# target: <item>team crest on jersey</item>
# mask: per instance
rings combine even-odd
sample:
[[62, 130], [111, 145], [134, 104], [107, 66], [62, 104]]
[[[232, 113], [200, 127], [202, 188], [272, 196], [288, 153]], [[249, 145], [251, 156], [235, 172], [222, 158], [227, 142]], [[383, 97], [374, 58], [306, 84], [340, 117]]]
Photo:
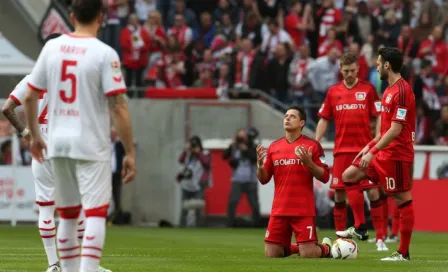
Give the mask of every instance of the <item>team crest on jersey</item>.
[[333, 178], [333, 184], [338, 184], [338, 178]]
[[392, 95], [391, 94], [387, 94], [389, 95], [386, 97], [386, 103], [390, 103], [392, 99]]
[[364, 92], [356, 92], [355, 96], [358, 101], [362, 101], [366, 99], [367, 94]]

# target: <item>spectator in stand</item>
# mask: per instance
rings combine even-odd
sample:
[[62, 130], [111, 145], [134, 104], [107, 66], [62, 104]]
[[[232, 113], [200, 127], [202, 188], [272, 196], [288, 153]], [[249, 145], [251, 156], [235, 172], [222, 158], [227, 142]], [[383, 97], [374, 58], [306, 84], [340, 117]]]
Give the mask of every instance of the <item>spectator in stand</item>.
[[222, 12], [221, 15], [221, 19], [216, 31], [216, 35], [224, 35], [227, 41], [235, 42], [236, 40], [236, 35], [235, 28], [232, 22], [231, 18], [231, 14], [228, 12]]
[[349, 35], [353, 36], [354, 40], [362, 44], [366, 43], [370, 35], [376, 35], [376, 34], [380, 27], [380, 25], [377, 18], [370, 14], [366, 2], [362, 1], [358, 3], [358, 13], [355, 14], [353, 18], [349, 23], [348, 31]]
[[396, 47], [397, 45], [397, 41], [400, 34], [401, 26], [397, 19], [393, 10], [389, 9], [386, 13], [384, 19], [385, 17], [385, 21], [382, 26], [378, 33], [379, 41], [380, 45], [382, 45], [388, 47]]
[[255, 71], [252, 66], [256, 65], [255, 59], [256, 53], [253, 49], [252, 41], [248, 39], [244, 39], [242, 42], [241, 51], [237, 54], [236, 61], [235, 78], [235, 82], [234, 87], [237, 88], [248, 89], [253, 85], [251, 79], [254, 80], [253, 71]]
[[212, 51], [212, 57], [213, 61], [215, 64], [215, 69], [218, 69], [222, 63], [227, 63], [231, 62], [231, 56], [234, 50], [234, 46], [232, 42], [228, 41], [226, 37], [221, 34], [219, 34], [214, 37], [210, 48]]
[[412, 62], [417, 56], [419, 49], [419, 42], [412, 37], [411, 29], [409, 25], [403, 25], [401, 29], [401, 33], [398, 39], [398, 47], [403, 53], [404, 60], [403, 63], [403, 69], [402, 74], [404, 78], [408, 80], [410, 78], [412, 70]]
[[422, 101], [417, 104], [417, 110], [416, 129], [415, 144], [422, 145], [432, 145], [433, 141], [431, 133], [432, 128], [431, 127], [431, 121], [429, 115], [429, 108], [425, 102]]
[[218, 0], [218, 5], [213, 14], [214, 20], [214, 21], [220, 23], [218, 24], [222, 24], [224, 23], [222, 19], [222, 18], [224, 14], [229, 14], [230, 24], [237, 23], [238, 19], [237, 10], [229, 1], [230, 0]]
[[238, 15], [237, 22], [239, 24], [243, 24], [247, 19], [251, 13], [256, 16], [257, 20], [261, 22], [262, 18], [258, 10], [256, 0], [242, 0], [241, 6], [238, 8], [237, 17]]
[[148, 66], [145, 74], [145, 78], [150, 81], [157, 81], [157, 65], [158, 61], [162, 58], [162, 53], [164, 48], [166, 47], [167, 39], [162, 23], [162, 19], [161, 14], [157, 11], [151, 11], [148, 17], [148, 20], [143, 27], [148, 34], [150, 38], [151, 42], [151, 46]]
[[338, 49], [332, 48], [329, 52], [327, 56], [323, 56], [318, 58], [308, 66], [307, 74], [312, 86], [314, 90], [313, 94], [315, 103], [320, 104], [324, 101], [328, 88], [333, 85], [337, 83], [339, 79], [339, 73], [340, 68], [338, 59], [340, 55]]
[[310, 50], [308, 45], [305, 44], [300, 47], [298, 52], [295, 55], [290, 65], [288, 78], [290, 89], [293, 99], [292, 104], [296, 104], [305, 109], [307, 116], [312, 116], [311, 112], [309, 107], [312, 102], [312, 87], [309, 80], [307, 76], [307, 71], [309, 66], [313, 61], [310, 55]]
[[100, 36], [102, 41], [109, 45], [119, 53], [120, 53], [120, 33], [121, 27], [120, 20], [118, 12], [119, 7], [126, 5], [128, 5], [128, 0], [103, 0], [103, 4], [105, 8], [104, 25], [101, 31]]
[[194, 82], [193, 87], [200, 88], [213, 88], [214, 86], [213, 78], [213, 74], [211, 70], [206, 69], [199, 71], [199, 79]]
[[356, 42], [350, 42], [348, 51], [350, 52], [358, 58], [358, 78], [362, 80], [368, 80], [369, 72], [369, 67], [365, 56], [360, 54], [360, 47], [358, 43]]
[[192, 41], [193, 37], [193, 32], [191, 28], [185, 23], [185, 19], [183, 15], [181, 14], [177, 14], [176, 13], [175, 18], [174, 26], [169, 29], [168, 31], [168, 35], [172, 35], [176, 36], [182, 48], [184, 49], [188, 47]]
[[272, 20], [276, 20], [278, 24], [282, 29], [284, 25], [284, 14], [286, 9], [286, 5], [285, 0], [256, 0], [255, 2], [254, 9], [258, 10], [262, 18], [267, 18]]
[[284, 103], [288, 103], [289, 85], [288, 79], [289, 73], [289, 69], [291, 61], [290, 50], [290, 44], [286, 43], [280, 43], [276, 45], [276, 49], [274, 57], [270, 61], [267, 68], [269, 78], [267, 82], [268, 86], [269, 93], [279, 100], [279, 101]]
[[343, 52], [343, 46], [341, 42], [336, 38], [337, 33], [335, 28], [332, 28], [328, 30], [326, 38], [320, 45], [318, 49], [318, 57], [320, 57], [328, 55], [328, 53], [332, 48], [336, 48], [341, 56]]
[[294, 44], [290, 36], [285, 30], [280, 28], [278, 23], [277, 22], [277, 21], [271, 19], [268, 23], [269, 33], [263, 37], [263, 42], [261, 47], [261, 51], [267, 55], [268, 60], [271, 60], [273, 58], [278, 47], [276, 46], [279, 44], [287, 43], [294, 48]]
[[434, 132], [434, 142], [438, 145], [448, 145], [448, 105], [444, 105], [441, 109], [440, 119], [435, 123]]
[[198, 28], [198, 24], [195, 12], [192, 10], [188, 8], [186, 8], [184, 0], [175, 0], [175, 4], [173, 8], [169, 11], [167, 20], [168, 22], [168, 27], [170, 27], [174, 25], [175, 17], [176, 14], [183, 14], [187, 25], [193, 29], [194, 30]]
[[377, 0], [368, 0], [367, 7], [368, 5], [369, 14], [378, 19], [379, 23], [382, 23], [383, 19], [381, 15], [382, 15], [382, 11], [381, 2]]
[[298, 48], [306, 41], [307, 37], [306, 38], [307, 31], [311, 31], [314, 30], [314, 24], [312, 16], [313, 16], [311, 4], [306, 4], [304, 10], [302, 3], [298, 0], [293, 0], [291, 6], [291, 11], [285, 19], [285, 29], [293, 40], [296, 48]]
[[414, 38], [420, 42], [424, 41], [431, 33], [433, 28], [430, 14], [428, 12], [424, 12], [419, 19], [419, 22], [417, 26], [412, 30]]
[[223, 63], [219, 68], [218, 78], [217, 81], [216, 86], [219, 91], [219, 97], [224, 100], [225, 100], [229, 99], [230, 93], [229, 95], [230, 83], [230, 69], [228, 64], [227, 63]]
[[317, 11], [316, 16], [319, 23], [318, 34], [318, 46], [320, 46], [325, 40], [327, 36], [328, 31], [332, 28], [336, 28], [337, 31], [339, 26], [341, 26], [343, 22], [343, 18], [342, 13], [339, 9], [335, 8], [334, 0], [323, 0], [321, 8]]
[[446, 104], [448, 104], [448, 75], [445, 75], [445, 76], [438, 86], [437, 87], [437, 93], [440, 99], [440, 102], [445, 105]]
[[245, 18], [244, 22], [238, 24], [235, 31], [236, 35], [236, 41], [238, 46], [241, 47], [241, 41], [244, 39], [249, 39], [252, 41], [253, 45], [256, 49], [260, 46], [263, 40], [264, 33], [268, 31], [267, 27], [261, 23], [261, 21], [254, 11], [252, 11], [247, 13], [247, 17]]
[[430, 116], [433, 122], [438, 118], [438, 114], [440, 110], [441, 105], [440, 104], [439, 98], [436, 92], [435, 85], [436, 82], [434, 74], [432, 71], [432, 67], [431, 62], [427, 60], [423, 60], [421, 64], [420, 74], [416, 78], [414, 84], [414, 89], [416, 100], [420, 99], [425, 102], [428, 106], [430, 111]]
[[360, 54], [361, 55], [365, 57], [369, 69], [375, 66], [376, 69], [376, 59], [373, 58], [374, 51], [375, 47], [375, 39], [373, 35], [372, 34], [368, 36], [367, 40], [362, 46]]
[[194, 38], [195, 40], [200, 39], [208, 49], [210, 47], [216, 32], [216, 28], [213, 22], [212, 15], [208, 12], [206, 11], [201, 14], [200, 19], [200, 27], [194, 31]]
[[214, 63], [212, 51], [211, 49], [206, 49], [203, 53], [202, 62], [198, 63], [196, 67], [196, 71], [198, 75], [200, 75], [202, 71], [207, 70], [211, 71], [212, 75], [215, 71], [216, 67], [215, 61]]
[[183, 81], [183, 77], [187, 74], [187, 70], [185, 65], [185, 61], [182, 49], [180, 45], [175, 36], [170, 36], [168, 45], [161, 59], [158, 63], [158, 69], [159, 75], [158, 77], [162, 82], [166, 88], [179, 89], [185, 88]]
[[156, 10], [156, 0], [135, 0], [135, 4], [134, 5], [135, 11], [140, 21], [140, 24], [144, 24], [148, 19], [148, 17], [149, 13], [155, 10]]
[[[143, 72], [147, 65], [149, 57], [148, 55], [150, 48], [150, 39], [148, 33], [143, 29], [139, 23], [139, 17], [135, 14], [131, 14], [129, 18], [129, 25], [121, 30], [120, 40], [122, 55], [122, 63], [125, 69], [126, 86], [131, 87], [131, 86], [142, 87]], [[130, 95], [133, 96], [134, 92], [130, 92]]]
[[442, 26], [436, 26], [433, 30], [431, 35], [426, 40], [421, 43], [418, 55], [420, 59], [421, 58], [428, 60], [432, 63], [432, 70], [440, 79], [448, 73], [448, 47], [442, 36], [443, 30]]

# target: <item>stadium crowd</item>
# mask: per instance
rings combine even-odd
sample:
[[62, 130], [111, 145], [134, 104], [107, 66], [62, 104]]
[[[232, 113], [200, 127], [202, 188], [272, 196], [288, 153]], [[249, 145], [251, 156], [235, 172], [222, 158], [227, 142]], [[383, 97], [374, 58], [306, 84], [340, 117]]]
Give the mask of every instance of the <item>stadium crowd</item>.
[[376, 52], [380, 46], [394, 46], [401, 49], [405, 57], [404, 77], [412, 83], [419, 106], [416, 137], [416, 144], [448, 144], [448, 107], [441, 111], [448, 101], [448, 1], [436, 0], [323, 0], [319, 1], [299, 0], [226, 0], [212, 1], [190, 0], [104, 0], [108, 7], [100, 37], [120, 53], [128, 86], [144, 87], [151, 86], [179, 89], [191, 87], [210, 88], [220, 88], [222, 96], [232, 98], [252, 98], [256, 96], [240, 90], [255, 89], [264, 91], [287, 105], [294, 104], [304, 105], [309, 116], [316, 116], [316, 112], [325, 97], [328, 87], [340, 80], [338, 57], [344, 52], [350, 51], [359, 56], [359, 78], [372, 82], [380, 95], [388, 85], [379, 79], [376, 70]]

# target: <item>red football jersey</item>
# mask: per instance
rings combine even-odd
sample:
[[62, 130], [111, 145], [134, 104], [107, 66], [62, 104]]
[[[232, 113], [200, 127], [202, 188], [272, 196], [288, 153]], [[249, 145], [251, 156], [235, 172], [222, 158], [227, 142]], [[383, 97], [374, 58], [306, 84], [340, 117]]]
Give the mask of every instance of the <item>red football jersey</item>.
[[309, 170], [300, 160], [295, 153], [295, 149], [300, 146], [312, 152], [313, 161], [319, 166], [324, 168], [328, 175], [328, 167], [325, 163], [325, 157], [323, 149], [318, 142], [303, 135], [295, 141], [290, 143], [284, 138], [277, 140], [270, 145], [267, 151], [267, 157], [264, 166], [268, 174], [268, 181], [274, 176], [275, 189], [273, 203], [271, 212], [271, 216], [315, 216], [315, 204], [313, 188], [313, 176]]
[[416, 112], [416, 108], [414, 92], [406, 81], [401, 77], [396, 83], [385, 90], [382, 101], [381, 124], [381, 137], [389, 130], [392, 122], [398, 122], [404, 124], [401, 133], [385, 148], [378, 153], [378, 156], [383, 159], [387, 159], [399, 161], [414, 162], [414, 152], [413, 143], [415, 140]]
[[349, 89], [345, 86], [343, 82], [337, 84], [329, 88], [326, 98], [318, 113], [320, 117], [329, 120], [334, 117], [336, 134], [335, 142], [334, 155], [341, 153], [357, 153], [369, 143], [372, 139], [370, 128], [371, 117], [378, 116], [381, 111], [381, 103], [377, 93], [373, 85], [365, 81], [359, 80], [355, 86]]

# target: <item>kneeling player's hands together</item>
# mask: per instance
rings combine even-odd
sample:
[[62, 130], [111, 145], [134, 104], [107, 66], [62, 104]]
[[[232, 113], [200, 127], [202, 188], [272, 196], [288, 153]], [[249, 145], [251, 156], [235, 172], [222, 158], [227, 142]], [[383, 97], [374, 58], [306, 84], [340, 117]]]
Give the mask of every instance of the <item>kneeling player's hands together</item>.
[[265, 157], [266, 157], [266, 152], [265, 148], [261, 145], [258, 145], [256, 149], [257, 153], [257, 162], [259, 166], [262, 165], [263, 165]]
[[44, 161], [44, 150], [47, 151], [47, 147], [44, 141], [40, 135], [31, 138], [30, 143], [30, 150], [32, 157], [40, 163], [43, 163]]
[[309, 166], [313, 162], [312, 157], [311, 146], [308, 150], [304, 147], [298, 146], [295, 149], [295, 153], [297, 157], [301, 160], [304, 165]]
[[123, 181], [125, 184], [130, 182], [131, 181], [132, 181], [135, 176], [136, 172], [135, 161], [135, 156], [134, 154], [130, 155], [127, 154], [124, 158], [123, 161], [123, 166], [122, 173]]

